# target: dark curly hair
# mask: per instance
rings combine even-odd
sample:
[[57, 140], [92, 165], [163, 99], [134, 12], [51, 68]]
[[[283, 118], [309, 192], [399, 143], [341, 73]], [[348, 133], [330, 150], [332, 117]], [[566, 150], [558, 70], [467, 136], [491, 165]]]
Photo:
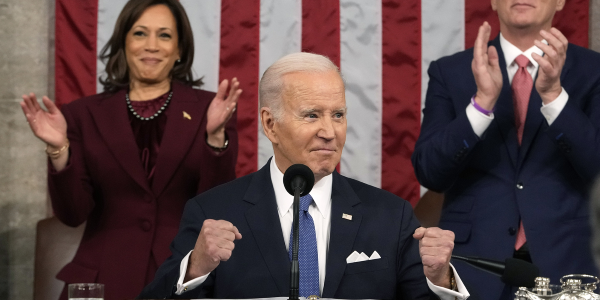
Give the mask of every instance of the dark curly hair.
[[183, 7], [178, 0], [130, 0], [124, 7], [117, 19], [113, 33], [107, 44], [103, 47], [100, 54], [100, 58], [105, 64], [106, 78], [100, 78], [100, 82], [104, 87], [104, 91], [110, 92], [114, 92], [129, 85], [129, 69], [127, 64], [125, 51], [126, 39], [126, 35], [131, 29], [133, 25], [141, 16], [146, 9], [152, 6], [159, 5], [164, 5], [168, 7], [174, 16], [176, 22], [178, 37], [178, 46], [180, 53], [180, 62], [176, 63], [170, 73], [170, 78], [191, 86], [201, 86], [203, 83], [201, 78], [194, 81], [192, 73], [192, 67], [194, 55], [194, 43], [192, 30], [186, 13]]

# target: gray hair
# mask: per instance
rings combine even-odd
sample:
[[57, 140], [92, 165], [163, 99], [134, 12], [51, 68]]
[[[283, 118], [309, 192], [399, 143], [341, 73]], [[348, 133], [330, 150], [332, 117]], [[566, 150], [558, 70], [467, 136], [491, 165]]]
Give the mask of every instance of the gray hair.
[[592, 243], [592, 252], [597, 265], [600, 269], [600, 176], [596, 181], [594, 185], [592, 190], [590, 202], [591, 210], [591, 226], [593, 238]]
[[322, 55], [303, 52], [298, 52], [287, 55], [279, 59], [266, 70], [263, 74], [259, 84], [259, 104], [260, 108], [265, 107], [269, 107], [274, 118], [277, 121], [281, 119], [283, 112], [281, 108], [281, 95], [285, 86], [283, 79], [284, 75], [291, 73], [301, 72], [314, 73], [323, 73], [331, 71], [335, 71], [341, 76], [339, 69], [330, 59]]

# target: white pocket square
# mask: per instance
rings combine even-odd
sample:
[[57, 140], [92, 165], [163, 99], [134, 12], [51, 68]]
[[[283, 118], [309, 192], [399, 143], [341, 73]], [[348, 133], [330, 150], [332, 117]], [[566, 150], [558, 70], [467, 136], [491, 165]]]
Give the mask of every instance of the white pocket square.
[[346, 260], [348, 264], [358, 262], [370, 260], [379, 259], [382, 257], [375, 250], [373, 253], [370, 257], [368, 256], [363, 252], [359, 253], [355, 251], [348, 256]]

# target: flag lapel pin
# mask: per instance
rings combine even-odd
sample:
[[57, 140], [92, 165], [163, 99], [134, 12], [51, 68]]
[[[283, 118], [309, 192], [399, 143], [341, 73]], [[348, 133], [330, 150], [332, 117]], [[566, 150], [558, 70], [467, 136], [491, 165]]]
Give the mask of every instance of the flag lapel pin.
[[352, 215], [347, 214], [343, 213], [342, 216], [343, 219], [350, 220], [351, 222], [352, 218]]
[[187, 112], [183, 111], [183, 118], [190, 120], [191, 120], [191, 117]]

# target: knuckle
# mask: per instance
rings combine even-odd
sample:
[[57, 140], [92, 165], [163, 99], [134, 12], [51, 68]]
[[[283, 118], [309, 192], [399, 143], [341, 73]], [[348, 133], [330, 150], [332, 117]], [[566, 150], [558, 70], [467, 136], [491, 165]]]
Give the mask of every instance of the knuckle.
[[209, 236], [213, 234], [214, 232], [214, 228], [210, 227], [211, 226], [207, 226], [202, 228], [201, 233], [203, 232], [205, 236]]
[[232, 252], [231, 250], [224, 250], [222, 254], [221, 259], [223, 261], [227, 261], [231, 258]]
[[455, 239], [455, 233], [451, 231], [448, 230], [446, 231], [450, 239], [453, 240]]

